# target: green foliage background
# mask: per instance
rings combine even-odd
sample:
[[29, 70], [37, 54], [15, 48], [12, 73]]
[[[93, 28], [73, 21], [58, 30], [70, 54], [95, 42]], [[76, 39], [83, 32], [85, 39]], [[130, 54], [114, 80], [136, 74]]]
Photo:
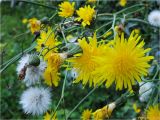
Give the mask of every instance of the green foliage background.
[[[28, 48], [31, 44], [34, 36], [29, 33], [25, 32], [29, 30], [26, 25], [22, 24], [22, 18], [30, 18], [35, 17], [39, 19], [52, 16], [55, 12], [55, 10], [50, 9], [43, 7], [25, 3], [21, 4], [17, 3], [12, 7], [10, 1], [6, 2], [1, 2], [1, 31], [0, 35], [1, 39], [1, 64], [10, 59], [19, 53], [23, 53], [24, 49]], [[20, 96], [25, 88], [21, 81], [17, 79], [16, 69], [17, 61], [11, 65], [4, 71], [2, 72], [0, 81], [1, 87], [1, 105], [0, 103], [1, 111], [1, 119], [42, 119], [42, 116], [37, 116], [25, 115], [22, 110], [21, 106], [19, 104], [19, 100]], [[113, 101], [119, 97], [126, 91], [122, 91], [116, 92], [114, 87], [107, 89], [103, 86], [99, 88], [84, 101], [72, 115], [72, 118], [79, 119], [84, 109], [91, 109], [94, 111]], [[72, 81], [67, 81], [65, 92], [65, 103], [61, 104], [57, 112], [58, 118], [61, 119], [64, 117], [64, 109], [66, 110], [66, 114], [91, 90], [87, 85], [84, 89], [81, 84], [72, 84]], [[154, 48], [151, 54], [155, 56], [155, 54], [158, 50], [159, 29], [148, 25], [136, 22], [129, 22], [127, 29], [131, 30], [137, 28], [141, 30], [142, 37], [146, 42], [148, 47]], [[113, 118], [121, 118], [125, 119], [134, 118], [138, 116], [133, 109], [132, 105], [136, 102], [141, 108], [143, 111], [145, 103], [140, 103], [136, 94], [135, 96], [128, 100], [123, 104], [115, 109], [115, 112], [113, 112]], [[100, 1], [97, 9], [99, 13], [107, 12], [112, 13], [124, 9], [118, 5], [118, 1], [111, 0], [113, 1]], [[138, 18], [143, 20], [147, 20], [147, 16], [150, 11], [154, 9], [158, 8], [156, 1], [148, 1], [142, 3], [146, 4], [146, 8], [138, 13]], [[60, 97], [63, 79], [63, 76], [61, 82], [58, 87], [52, 87], [52, 94], [53, 92], [52, 99], [53, 99], [51, 107], [53, 111], [57, 104]], [[101, 20], [95, 22], [88, 30], [92, 32], [96, 28], [104, 24], [107, 21]], [[42, 4], [46, 4], [50, 6], [57, 6], [61, 1], [52, 2], [43, 0], [45, 1], [34, 1]], [[126, 7], [135, 4], [139, 4], [143, 1], [135, 0], [128, 2]], [[52, 20], [53, 24], [63, 19], [59, 17], [55, 17], [53, 21]], [[104, 27], [98, 34], [100, 35], [106, 31], [110, 27]], [[85, 1], [77, 1], [76, 4], [77, 6], [84, 5]], [[151, 73], [148, 79], [152, 77], [154, 73]], [[23, 33], [27, 33], [23, 35], [19, 35]], [[88, 35], [87, 31], [85, 35]], [[83, 31], [84, 29], [80, 30]]]

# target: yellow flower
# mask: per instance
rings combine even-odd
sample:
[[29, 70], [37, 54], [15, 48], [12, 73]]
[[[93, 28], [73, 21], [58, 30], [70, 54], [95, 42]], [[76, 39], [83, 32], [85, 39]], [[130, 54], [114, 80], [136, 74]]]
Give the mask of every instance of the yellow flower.
[[60, 65], [63, 63], [64, 59], [68, 56], [64, 53], [56, 53], [50, 52], [46, 55], [45, 59], [47, 60], [47, 67], [44, 73], [44, 75], [45, 83], [50, 86], [58, 86], [60, 79], [60, 75], [59, 71]]
[[33, 35], [35, 32], [39, 32], [40, 30], [41, 23], [38, 19], [37, 21], [37, 18], [31, 18], [33, 19], [29, 19], [29, 20], [30, 29]]
[[145, 54], [151, 50], [150, 48], [144, 49], [143, 46], [145, 45], [144, 41], [139, 42], [139, 41], [141, 37], [133, 31], [130, 36], [128, 40], [124, 39], [124, 35], [123, 32], [120, 38], [118, 35], [115, 38], [114, 42], [115, 42], [111, 48], [106, 51], [106, 55], [95, 59], [99, 65], [99, 66], [94, 73], [98, 75], [95, 78], [97, 82], [102, 81], [106, 81], [106, 86], [107, 88], [113, 84], [114, 81], [116, 85], [116, 89], [122, 90], [124, 88], [122, 87], [127, 88], [130, 90], [132, 89], [132, 85], [134, 85], [136, 80], [137, 81], [140, 82], [142, 76], [146, 76], [148, 73], [148, 68], [151, 66], [147, 63], [152, 59], [153, 59], [153, 56], [146, 56]]
[[147, 119], [150, 120], [159, 120], [160, 118], [160, 104], [156, 104], [158, 105], [151, 106], [148, 108], [147, 113]]
[[78, 21], [81, 21], [82, 19], [82, 26], [86, 27], [84, 26], [89, 25], [90, 25], [90, 24], [95, 13], [95, 12], [94, 8], [91, 8], [90, 5], [87, 6], [79, 8], [80, 9], [76, 11], [79, 17], [75, 19]]
[[128, 0], [119, 0], [119, 4], [123, 7], [126, 5], [127, 1]]
[[56, 115], [55, 113], [52, 119], [51, 118], [51, 116], [47, 111], [44, 117], [44, 120], [54, 120], [58, 120], [56, 116]]
[[101, 49], [105, 47], [102, 45], [98, 45], [96, 37], [96, 34], [94, 34], [94, 37], [89, 39], [89, 43], [88, 44], [86, 40], [84, 37], [81, 41], [80, 38], [78, 41], [81, 48], [83, 52], [82, 54], [78, 54], [78, 58], [77, 56], [68, 60], [69, 61], [73, 64], [73, 68], [75, 69], [78, 74], [78, 76], [74, 82], [74, 83], [78, 83], [78, 82], [82, 81], [82, 84], [85, 85], [89, 82], [89, 86], [92, 86], [93, 80], [94, 77], [92, 73], [98, 65], [93, 59], [94, 56], [98, 56], [102, 55]]
[[86, 109], [88, 110], [84, 110], [82, 114], [82, 118], [81, 116], [82, 120], [90, 120], [91, 118], [92, 110]]
[[74, 8], [75, 2], [72, 3], [72, 4], [69, 2], [64, 2], [59, 5], [61, 12], [57, 13], [59, 14], [59, 16], [67, 18], [67, 17], [71, 17], [74, 13]]
[[57, 50], [56, 46], [60, 44], [61, 43], [57, 41], [57, 38], [56, 38], [54, 33], [51, 28], [48, 28], [47, 33], [46, 31], [42, 31], [40, 34], [40, 38], [37, 39], [37, 44], [36, 48], [37, 52], [41, 52], [43, 56], [44, 55], [47, 53], [48, 49], [52, 49], [52, 51], [56, 52]]
[[137, 113], [138, 113], [142, 110], [139, 108], [138, 108], [136, 103], [134, 103], [133, 106], [134, 111]]
[[116, 106], [116, 104], [114, 103], [110, 103], [112, 104], [107, 105], [100, 109], [96, 110], [93, 114], [93, 116], [94, 120], [104, 120], [105, 118], [109, 118], [110, 117], [112, 112]]
[[87, 2], [91, 3], [95, 3], [97, 1], [95, 0], [87, 0]]
[[24, 18], [22, 20], [23, 25], [24, 23], [25, 25], [28, 21], [28, 19]]

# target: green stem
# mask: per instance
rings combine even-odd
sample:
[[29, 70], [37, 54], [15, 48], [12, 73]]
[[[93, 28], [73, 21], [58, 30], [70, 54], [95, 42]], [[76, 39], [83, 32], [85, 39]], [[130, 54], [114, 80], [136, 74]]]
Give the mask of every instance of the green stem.
[[71, 111], [66, 118], [68, 120], [71, 115], [79, 106], [85, 99], [93, 93], [98, 86], [95, 87], [82, 99]]
[[96, 32], [97, 32], [104, 27], [107, 26], [113, 22], [111, 21], [101, 26], [97, 29], [96, 28]]
[[146, 24], [150, 24], [148, 22], [137, 18], [129, 18], [125, 20], [128, 21], [133, 21], [140, 22]]
[[112, 27], [111, 27], [114, 33], [114, 39], [116, 35], [116, 32], [114, 28], [116, 19], [116, 14], [113, 15], [113, 20]]
[[56, 16], [58, 12], [57, 11], [49, 18], [49, 22], [50, 21]]
[[[17, 60], [24, 54], [22, 53], [17, 54], [14, 58], [13, 56], [12, 60], [11, 60], [0, 70], [0, 74], [1, 73], [8, 67]], [[35, 45], [36, 44], [33, 45], [25, 50], [24, 49], [24, 53], [27, 53], [34, 49]]]
[[17, 38], [30, 33], [30, 31], [29, 30], [25, 32], [20, 34], [13, 37], [13, 39], [17, 39]]
[[152, 79], [152, 80], [155, 79], [159, 72], [159, 66], [157, 62], [156, 66], [157, 64], [157, 69], [155, 74]]
[[51, 9], [55, 9], [54, 10], [58, 8], [55, 7], [46, 5], [35, 2], [34, 2], [27, 0], [19, 0], [17, 1], [22, 2], [35, 5], [40, 6]]
[[[126, 93], [125, 93], [119, 98], [115, 101], [116, 105], [118, 105], [125, 101], [129, 92], [128, 90]], [[129, 97], [129, 96], [128, 95], [128, 97]]]
[[60, 23], [60, 28], [63, 38], [65, 42], [66, 45], [67, 43], [67, 41], [62, 28]]
[[143, 7], [141, 8], [136, 10], [128, 13], [124, 15], [127, 16], [131, 14], [135, 13], [139, 11], [141, 11], [145, 8]]
[[112, 28], [108, 29], [105, 33], [104, 31], [104, 34], [103, 34], [97, 37], [98, 39], [102, 37], [103, 36], [105, 36], [103, 35], [110, 31], [111, 29]]
[[142, 81], [147, 82], [159, 81], [159, 79], [152, 79], [150, 80], [142, 79]]
[[104, 16], [113, 16], [113, 14], [111, 13], [100, 13], [102, 14], [98, 14], [97, 17]]
[[118, 15], [119, 14], [130, 9], [135, 8], [133, 7], [143, 6], [143, 4], [138, 4], [131, 6], [121, 10], [115, 13], [116, 14]]
[[51, 115], [50, 120], [52, 120], [52, 119], [56, 112], [60, 104], [64, 98], [64, 93], [66, 81], [68, 73], [68, 70], [65, 75], [65, 77], [63, 83], [62, 89], [61, 96], [57, 105], [54, 111]]

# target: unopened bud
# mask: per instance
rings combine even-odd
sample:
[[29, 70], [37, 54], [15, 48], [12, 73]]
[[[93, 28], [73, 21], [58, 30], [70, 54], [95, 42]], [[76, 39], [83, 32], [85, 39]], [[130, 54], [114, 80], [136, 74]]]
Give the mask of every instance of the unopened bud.
[[40, 57], [39, 59], [38, 55], [32, 54], [34, 55], [30, 55], [29, 58], [29, 65], [36, 66], [38, 66], [40, 63]]

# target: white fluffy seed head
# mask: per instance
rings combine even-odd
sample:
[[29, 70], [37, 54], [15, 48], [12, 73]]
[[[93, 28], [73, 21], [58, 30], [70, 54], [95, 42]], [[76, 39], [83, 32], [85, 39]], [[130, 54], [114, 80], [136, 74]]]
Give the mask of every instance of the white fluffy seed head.
[[26, 91], [25, 90], [21, 96], [20, 100], [20, 104], [22, 105], [23, 110], [26, 114], [39, 115], [43, 114], [44, 113], [48, 110], [49, 106], [51, 103], [51, 96], [50, 92], [48, 88], [38, 87], [32, 87], [28, 88]]
[[16, 71], [17, 69], [17, 74], [20, 74], [21, 70], [23, 69], [25, 65], [28, 65], [29, 58], [29, 54], [24, 55], [21, 59], [20, 58]]
[[150, 13], [148, 16], [148, 20], [151, 25], [158, 27], [160, 27], [160, 10], [154, 10], [151, 12]]
[[20, 74], [22, 69], [26, 66], [27, 66], [27, 68], [25, 72], [25, 76], [23, 82], [27, 85], [25, 86], [30, 86], [34, 84], [39, 82], [40, 77], [42, 76], [45, 69], [46, 68], [46, 64], [41, 58], [40, 63], [38, 66], [33, 66], [29, 65], [29, 56], [31, 55], [27, 54], [24, 56], [23, 56], [19, 62], [19, 63], [17, 67], [17, 72], [18, 76]]
[[[140, 94], [139, 100], [142, 102], [147, 102], [149, 98], [152, 91], [152, 87], [154, 87], [154, 84], [152, 82], [148, 82], [146, 83], [143, 82], [139, 83], [141, 87], [140, 87], [139, 92], [139, 96]], [[143, 86], [141, 86], [141, 85], [142, 85]], [[145, 91], [146, 91], [146, 92], [145, 93]]]

